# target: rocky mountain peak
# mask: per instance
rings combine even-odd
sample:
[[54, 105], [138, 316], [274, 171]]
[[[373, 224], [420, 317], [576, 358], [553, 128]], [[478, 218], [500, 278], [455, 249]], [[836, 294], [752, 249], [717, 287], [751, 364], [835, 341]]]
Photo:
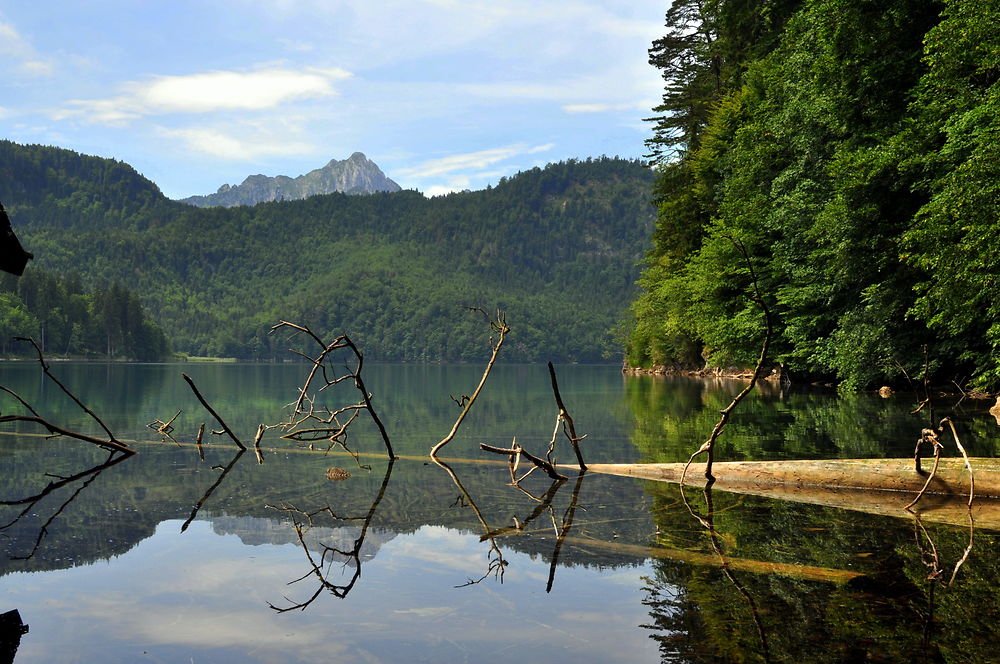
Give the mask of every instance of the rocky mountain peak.
[[323, 167], [294, 178], [282, 175], [271, 177], [262, 174], [250, 175], [239, 185], [222, 184], [214, 194], [185, 198], [181, 202], [201, 207], [231, 207], [280, 200], [296, 200], [318, 195], [339, 192], [350, 194], [365, 194], [400, 191], [399, 185], [387, 177], [377, 165], [360, 152], [354, 152], [348, 159], [342, 160], [333, 159]]

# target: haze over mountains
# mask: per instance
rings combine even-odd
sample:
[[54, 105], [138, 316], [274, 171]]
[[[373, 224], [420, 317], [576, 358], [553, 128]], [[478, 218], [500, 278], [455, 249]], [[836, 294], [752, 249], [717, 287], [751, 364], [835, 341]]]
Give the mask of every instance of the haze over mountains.
[[224, 184], [213, 194], [184, 198], [181, 202], [200, 207], [232, 207], [242, 205], [252, 206], [262, 202], [305, 199], [311, 196], [335, 193], [360, 194], [401, 191], [401, 187], [385, 175], [381, 169], [361, 152], [355, 152], [347, 159], [340, 161], [333, 159], [323, 167], [294, 178], [282, 175], [271, 177], [260, 174], [250, 175], [239, 185]]

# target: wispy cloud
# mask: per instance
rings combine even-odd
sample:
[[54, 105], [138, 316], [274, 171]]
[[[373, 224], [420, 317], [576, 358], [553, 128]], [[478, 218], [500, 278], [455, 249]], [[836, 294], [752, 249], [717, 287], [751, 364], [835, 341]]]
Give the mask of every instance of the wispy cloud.
[[162, 135], [181, 140], [190, 151], [221, 159], [235, 161], [251, 161], [264, 157], [308, 155], [315, 151], [315, 147], [311, 142], [291, 139], [287, 134], [263, 130], [252, 131], [245, 128], [234, 132], [229, 132], [215, 128], [197, 127], [180, 129], [162, 129]]
[[449, 156], [426, 161], [413, 168], [400, 170], [401, 174], [417, 178], [425, 178], [451, 174], [457, 171], [474, 171], [481, 170], [489, 166], [522, 154], [533, 154], [549, 150], [554, 145], [548, 144], [531, 147], [522, 143], [508, 146]]
[[49, 76], [54, 73], [55, 68], [52, 60], [40, 56], [30, 42], [16, 30], [14, 26], [0, 19], [0, 61], [7, 60], [14, 62], [17, 71], [31, 77], [40, 77]]
[[617, 111], [644, 110], [647, 106], [633, 103], [628, 104], [590, 103], [582, 103], [578, 104], [566, 104], [561, 109], [567, 113], [575, 114], [592, 113], [603, 113]]
[[172, 113], [206, 113], [220, 111], [257, 111], [271, 109], [296, 100], [324, 97], [335, 95], [334, 82], [351, 77], [350, 73], [342, 69], [333, 68], [298, 71], [277, 68], [250, 72], [216, 71], [180, 76], [159, 76], [144, 82], [133, 82], [123, 85], [123, 94], [109, 99], [72, 100], [52, 115], [57, 119], [82, 116], [86, 121], [102, 124], [120, 124], [144, 115], [160, 115]]
[[[533, 155], [548, 151], [554, 147], [553, 143], [532, 146], [526, 143], [517, 143], [511, 145], [427, 160], [413, 167], [401, 169], [393, 174], [406, 179], [417, 181], [428, 180], [424, 193], [430, 197], [445, 195], [469, 189], [472, 185], [473, 180], [482, 181], [508, 174], [519, 168], [518, 164], [502, 164], [518, 157]], [[499, 165], [499, 168], [487, 169]]]

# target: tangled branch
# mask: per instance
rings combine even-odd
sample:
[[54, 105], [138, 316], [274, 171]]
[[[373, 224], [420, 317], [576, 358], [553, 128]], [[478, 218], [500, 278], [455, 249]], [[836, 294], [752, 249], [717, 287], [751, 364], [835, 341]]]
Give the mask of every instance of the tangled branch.
[[[308, 360], [312, 365], [296, 400], [292, 405], [289, 419], [276, 425], [288, 431], [282, 438], [306, 442], [328, 440], [332, 446], [340, 445], [350, 452], [344, 441], [349, 426], [362, 410], [367, 411], [378, 429], [390, 459], [397, 459], [383, 423], [372, 405], [371, 397], [362, 378], [363, 354], [347, 335], [342, 335], [327, 344], [308, 327], [282, 320], [271, 328], [270, 333], [286, 328], [309, 337], [321, 348], [319, 354], [314, 357], [293, 349], [292, 352]], [[333, 411], [315, 406], [316, 394], [345, 381], [351, 381], [362, 396], [359, 402]], [[353, 369], [345, 365], [342, 373], [333, 374], [327, 362], [328, 358], [337, 351], [344, 349], [348, 350], [356, 360]], [[340, 420], [340, 416], [348, 412], [352, 413], [345, 423]], [[323, 383], [315, 389], [316, 381]], [[311, 423], [309, 427], [301, 428], [307, 423]]]

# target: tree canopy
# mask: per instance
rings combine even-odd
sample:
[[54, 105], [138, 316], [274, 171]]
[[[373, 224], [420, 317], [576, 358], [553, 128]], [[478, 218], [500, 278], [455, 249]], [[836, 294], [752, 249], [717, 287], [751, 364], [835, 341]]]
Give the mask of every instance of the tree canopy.
[[[667, 15], [667, 37], [653, 44], [651, 60], [667, 77], [663, 107], [670, 120], [657, 122], [651, 144], [656, 159], [658, 220], [641, 280], [643, 292], [633, 305], [635, 324], [626, 349], [631, 364], [753, 365], [763, 335], [761, 315], [750, 297], [749, 271], [735, 243], [745, 246], [776, 321], [775, 360], [798, 375], [831, 377], [849, 385], [861, 386], [920, 374], [926, 358], [937, 377], [992, 388], [1000, 382], [1000, 311], [995, 294], [1000, 273], [998, 237], [997, 114], [1000, 49], [996, 6], [964, 0], [897, 0], [876, 4], [860, 0], [675, 3]], [[677, 54], [665, 60], [663, 43], [671, 44]]]

